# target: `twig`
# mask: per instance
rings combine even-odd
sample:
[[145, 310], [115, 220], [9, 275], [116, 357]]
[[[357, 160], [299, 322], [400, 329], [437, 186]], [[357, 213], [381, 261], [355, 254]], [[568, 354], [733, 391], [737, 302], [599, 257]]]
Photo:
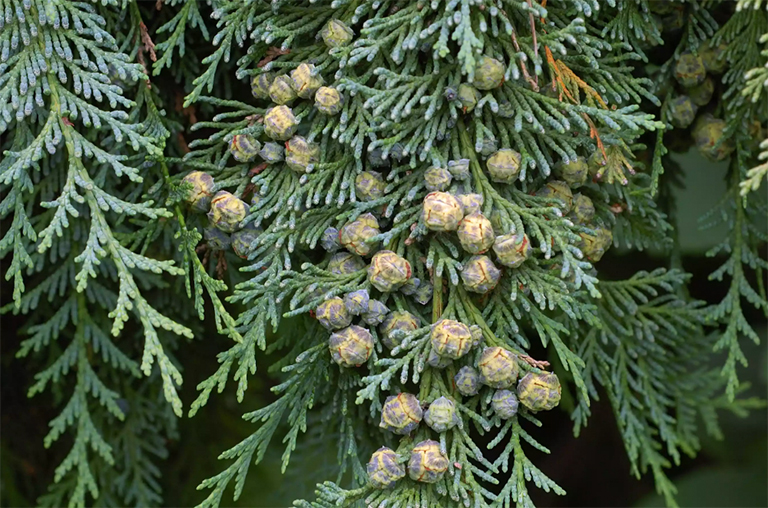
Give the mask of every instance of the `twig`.
[[154, 62], [158, 59], [155, 52], [155, 45], [151, 39], [148, 30], [146, 26], [143, 21], [139, 23], [140, 33], [140, 39], [143, 45], [143, 51], [149, 53], [151, 61]]
[[218, 279], [222, 280], [227, 269], [227, 262], [225, 256], [225, 251], [221, 250], [223, 251], [219, 251], [218, 256], [217, 264], [216, 268]]
[[264, 66], [279, 56], [288, 54], [290, 53], [290, 49], [283, 50], [279, 48], [275, 47], [270, 47], [266, 52], [265, 57], [257, 63], [257, 67], [260, 68]]
[[519, 358], [527, 363], [532, 366], [536, 368], [544, 370], [547, 367], [551, 364], [547, 361], [540, 360], [536, 360], [531, 357], [527, 355], [519, 355]]
[[[534, 91], [538, 91], [538, 85], [536, 81], [531, 78], [527, 70], [524, 60], [520, 59], [520, 64], [525, 80], [530, 84]], [[511, 35], [513, 44], [517, 52], [520, 52], [520, 47], [517, 41], [516, 36], [514, 30]]]

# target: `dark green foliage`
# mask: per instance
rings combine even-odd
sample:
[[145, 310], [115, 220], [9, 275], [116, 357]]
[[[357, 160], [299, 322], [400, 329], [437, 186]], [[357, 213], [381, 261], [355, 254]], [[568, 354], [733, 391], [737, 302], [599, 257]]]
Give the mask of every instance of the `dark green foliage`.
[[[591, 418], [591, 402], [606, 394], [635, 475], [651, 472], [659, 494], [673, 506], [676, 492], [666, 470], [699, 451], [703, 433], [722, 438], [717, 415], [759, 407], [763, 402], [743, 396], [744, 339], [760, 342], [749, 312], [768, 313], [765, 285], [766, 204], [757, 191], [768, 172], [768, 6], [758, 0], [659, 3], [645, 0], [497, 1], [318, 0], [314, 2], [217, 0], [181, 2], [0, 0], [0, 212], [4, 228], [0, 249], [11, 299], [0, 310], [24, 316], [16, 362], [41, 365], [27, 394], [50, 393], [55, 407], [43, 445], [62, 447], [61, 461], [37, 503], [44, 506], [155, 506], [163, 503], [163, 463], [184, 413], [195, 421], [232, 378], [238, 404], [252, 388], [260, 350], [273, 363], [258, 366], [275, 379], [268, 405], [241, 409], [252, 432], [221, 454], [220, 472], [200, 481], [200, 507], [227, 506], [230, 485], [236, 500], [245, 489], [249, 471], [283, 441], [282, 473], [330, 441], [339, 453], [322, 469], [315, 499], [295, 501], [295, 506], [532, 506], [530, 486], [565, 496], [563, 488], [529, 459], [530, 449], [558, 454], [528, 430], [543, 426], [561, 398], [578, 434]], [[711, 306], [690, 297], [676, 234], [675, 166], [668, 153], [691, 147], [724, 164], [728, 189], [717, 208], [702, 219], [706, 227], [725, 222], [728, 235], [708, 254], [724, 261], [710, 278], [726, 285], [723, 299]], [[186, 375], [182, 351], [210, 319], [224, 350], [195, 364], [206, 368], [195, 399], [186, 409], [178, 390]], [[652, 251], [656, 269], [614, 281], [601, 270], [601, 258], [624, 255], [627, 250]], [[413, 393], [414, 404], [435, 405], [423, 424], [418, 406], [403, 411], [403, 439], [379, 425], [384, 407], [399, 393]], [[369, 482], [370, 454], [386, 445], [386, 476]], [[548, 362], [529, 355], [547, 348]]]

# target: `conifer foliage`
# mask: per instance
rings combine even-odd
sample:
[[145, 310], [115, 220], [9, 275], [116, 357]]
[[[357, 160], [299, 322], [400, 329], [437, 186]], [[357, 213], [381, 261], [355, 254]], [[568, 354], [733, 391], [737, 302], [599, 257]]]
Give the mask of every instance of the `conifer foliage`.
[[[0, 0], [0, 175], [4, 279], [14, 289], [1, 311], [26, 316], [17, 361], [43, 364], [28, 395], [51, 390], [58, 405], [43, 446], [70, 445], [39, 504], [159, 506], [165, 440], [176, 435], [177, 417], [193, 417], [232, 382], [242, 403], [262, 350], [278, 361], [257, 367], [273, 374], [273, 403], [243, 410], [253, 432], [220, 455], [220, 472], [200, 481], [200, 507], [217, 507], [241, 496], [251, 466], [283, 441], [282, 470], [302, 467], [294, 457], [319, 432], [339, 448], [313, 498], [295, 501], [295, 506], [532, 506], [531, 489], [568, 494], [529, 458], [532, 450], [557, 453], [530, 433], [567, 397], [576, 435], [589, 422], [592, 401], [607, 396], [636, 476], [651, 472], [658, 492], [673, 506], [676, 492], [666, 470], [697, 451], [704, 432], [720, 437], [718, 412], [739, 412], [762, 403], [742, 396], [743, 342], [760, 340], [745, 314], [750, 306], [768, 315], [764, 284], [765, 204], [758, 190], [768, 173], [768, 4], [760, 0], [661, 2], [642, 0], [477, 0], [157, 1]], [[668, 152], [690, 147], [723, 164], [729, 191], [702, 223], [727, 222], [729, 234], [709, 255], [724, 255], [712, 279], [728, 281], [723, 301], [709, 306], [690, 297], [676, 239], [675, 168]], [[209, 374], [186, 409], [178, 393], [184, 367], [173, 353], [195, 336], [210, 314], [226, 348], [208, 362]], [[658, 268], [619, 281], [601, 275], [600, 258], [648, 248], [660, 254]], [[532, 349], [549, 351], [546, 359], [529, 356]]]

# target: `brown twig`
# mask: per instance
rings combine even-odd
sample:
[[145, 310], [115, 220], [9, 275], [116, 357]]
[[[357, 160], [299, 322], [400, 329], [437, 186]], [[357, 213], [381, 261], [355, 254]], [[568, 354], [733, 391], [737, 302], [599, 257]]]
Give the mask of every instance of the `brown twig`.
[[270, 47], [267, 51], [264, 58], [257, 63], [257, 67], [260, 68], [264, 66], [276, 58], [282, 55], [290, 54], [290, 49], [283, 50], [279, 48], [275, 47]]
[[188, 118], [190, 125], [194, 125], [197, 121], [195, 108], [191, 105], [186, 107], [183, 106], [184, 100], [184, 96], [183, 91], [177, 90], [174, 97], [175, 105], [175, 110]]
[[222, 280], [227, 269], [227, 264], [224, 251], [219, 251], [216, 269], [218, 278]]
[[141, 21], [139, 27], [140, 29], [140, 38], [143, 45], [143, 51], [149, 53], [151, 61], [154, 62], [158, 59], [155, 52], [155, 45], [151, 39], [146, 25]]
[[263, 116], [259, 114], [254, 114], [252, 115], [246, 116], [246, 120], [248, 120], [249, 124], [249, 126], [254, 124], [255, 123], [260, 122], [258, 123], [263, 123]]
[[182, 132], [179, 132], [177, 135], [178, 144], [184, 154], [188, 153], [191, 151]]
[[[149, 76], [149, 71], [143, 53], [148, 52], [152, 61], [155, 62], [157, 58], [155, 50], [155, 46], [149, 34], [147, 27], [142, 21], [139, 25], [139, 33], [137, 36], [141, 42], [141, 46], [137, 49], [137, 60], [142, 66], [146, 75]], [[151, 82], [147, 78], [146, 83], [147, 88], [151, 88]]]
[[[520, 60], [520, 66], [522, 70], [524, 78], [531, 86], [535, 91], [538, 91], [538, 85], [536, 81], [531, 78], [524, 61]], [[515, 33], [513, 29], [511, 36], [513, 44], [517, 52], [520, 52], [520, 47], [516, 38]]]
[[406, 246], [410, 245], [416, 242], [416, 238], [413, 236], [413, 232], [416, 228], [418, 224], [414, 223], [410, 227], [411, 234], [404, 242]]
[[595, 139], [597, 145], [602, 154], [605, 161], [607, 162], [607, 156], [605, 148], [599, 135], [598, 130], [591, 119], [586, 113], [582, 113], [590, 128], [590, 138]]
[[251, 177], [257, 175], [269, 166], [267, 162], [264, 162], [252, 168], [249, 172], [249, 177]]

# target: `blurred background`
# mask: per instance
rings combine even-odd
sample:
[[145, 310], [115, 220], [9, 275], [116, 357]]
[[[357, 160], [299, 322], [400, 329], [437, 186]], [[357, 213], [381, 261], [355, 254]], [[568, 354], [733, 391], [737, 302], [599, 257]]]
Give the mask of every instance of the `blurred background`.
[[[569, 493], [565, 498], [534, 491], [533, 496], [538, 506], [663, 506], [663, 500], [654, 493], [652, 477], [634, 478], [611, 409], [604, 399], [594, 405], [593, 417], [578, 439], [574, 438], [568, 413], [555, 410], [543, 416], [544, 426], [531, 433], [554, 452], [548, 456], [530, 449], [530, 458]], [[42, 446], [49, 419], [59, 413], [51, 408], [53, 397], [47, 392], [30, 400], [25, 395], [39, 366], [47, 359], [15, 360], [21, 338], [15, 333], [23, 323], [19, 317], [2, 316], [0, 451], [1, 506], [33, 506], [53, 477], [53, 470], [72, 444], [64, 438], [48, 451]], [[696, 459], [685, 458], [680, 466], [668, 472], [679, 488], [678, 502], [684, 507], [768, 507], [768, 414], [763, 408], [742, 419], [723, 413], [721, 421], [726, 440], [717, 441], [704, 437], [702, 451]], [[162, 462], [164, 502], [167, 506], [194, 506], [206, 496], [195, 489], [199, 482], [220, 472], [226, 465], [216, 459], [220, 453], [253, 432], [254, 427], [241, 419], [241, 414], [269, 403], [274, 397], [268, 389], [276, 383], [261, 369], [251, 382], [245, 401], [237, 405], [231, 382], [225, 394], [212, 396], [207, 406], [194, 417], [180, 420], [178, 438], [168, 442], [170, 456]], [[693, 296], [712, 303], [720, 300], [725, 292], [725, 284], [706, 280], [721, 260], [704, 257], [705, 251], [723, 237], [725, 230], [700, 231], [697, 220], [724, 194], [725, 165], [709, 163], [694, 150], [672, 156], [679, 165], [676, 177], [684, 184], [677, 192], [678, 225], [685, 269], [694, 275], [690, 288]], [[264, 462], [251, 468], [245, 490], [237, 504], [227, 495], [222, 506], [264, 507], [289, 505], [293, 499], [311, 497], [316, 482], [325, 480], [322, 466], [336, 462], [334, 443], [318, 440], [303, 443], [286, 476], [280, 473], [281, 440], [276, 437]], [[227, 345], [213, 330], [177, 351], [179, 362], [186, 367], [182, 398], [187, 405], [196, 397], [195, 385], [213, 372], [215, 355]], [[768, 386], [768, 350], [765, 339], [760, 346], [743, 342], [750, 366], [740, 371], [741, 380], [752, 383], [748, 395], [765, 397]], [[598, 269], [612, 278], [628, 277], [638, 270], [656, 267], [660, 261], [649, 254], [612, 252], [602, 260]], [[764, 339], [768, 333], [765, 318], [750, 307], [750, 318]], [[2, 286], [3, 302], [9, 301], [7, 284]], [[269, 365], [270, 358], [261, 358], [258, 365]]]

